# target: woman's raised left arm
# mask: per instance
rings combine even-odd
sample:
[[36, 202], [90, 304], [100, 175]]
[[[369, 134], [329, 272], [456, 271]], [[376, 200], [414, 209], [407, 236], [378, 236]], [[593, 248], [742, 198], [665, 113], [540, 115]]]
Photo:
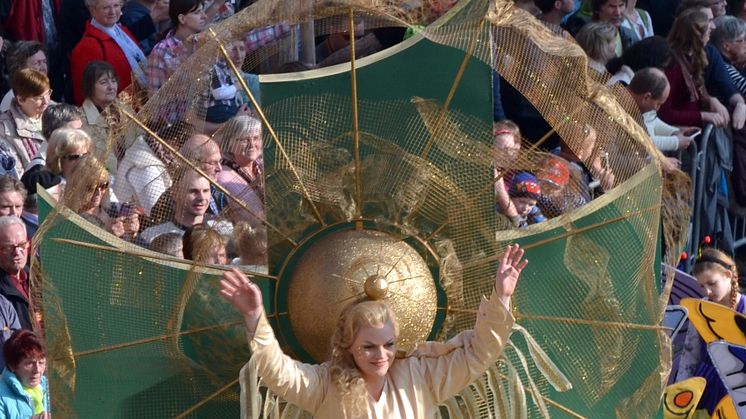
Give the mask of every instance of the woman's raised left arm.
[[462, 390], [482, 375], [498, 358], [509, 337], [514, 320], [510, 312], [510, 300], [515, 290], [520, 275], [527, 263], [523, 258], [524, 251], [516, 244], [507, 248], [499, 264], [492, 293], [489, 299], [483, 298], [478, 310], [474, 329], [465, 332], [448, 342], [455, 348], [443, 356], [435, 357], [423, 357], [417, 360], [423, 378], [429, 387], [434, 401], [440, 403]]

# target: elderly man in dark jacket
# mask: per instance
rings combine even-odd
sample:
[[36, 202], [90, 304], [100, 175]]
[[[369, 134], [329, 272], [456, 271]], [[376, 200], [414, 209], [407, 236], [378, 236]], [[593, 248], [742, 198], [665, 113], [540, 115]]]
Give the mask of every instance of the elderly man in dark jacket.
[[30, 243], [27, 238], [26, 229], [22, 220], [13, 214], [8, 216], [0, 216], [0, 294], [7, 299], [16, 311], [21, 328], [33, 330], [33, 323], [29, 310], [29, 283], [28, 274], [24, 269], [27, 262]]

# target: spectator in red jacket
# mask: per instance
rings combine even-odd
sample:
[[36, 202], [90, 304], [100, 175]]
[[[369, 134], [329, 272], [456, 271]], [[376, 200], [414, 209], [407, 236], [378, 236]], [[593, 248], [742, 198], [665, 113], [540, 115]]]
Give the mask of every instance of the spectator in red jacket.
[[73, 84], [73, 91], [74, 101], [78, 106], [83, 102], [82, 79], [85, 68], [92, 61], [96, 60], [109, 62], [113, 67], [119, 81], [118, 93], [129, 85], [135, 80], [145, 87], [145, 79], [143, 69], [146, 59], [136, 40], [128, 30], [118, 23], [121, 13], [121, 5], [120, 0], [86, 0], [86, 4], [91, 14], [91, 19], [86, 25], [86, 30], [83, 37], [71, 53], [71, 73]]

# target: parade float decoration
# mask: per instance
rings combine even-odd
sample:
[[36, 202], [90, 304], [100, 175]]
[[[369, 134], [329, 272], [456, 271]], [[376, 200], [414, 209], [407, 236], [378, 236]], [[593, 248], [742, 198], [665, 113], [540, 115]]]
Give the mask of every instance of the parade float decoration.
[[[220, 214], [223, 219], [251, 218], [267, 231], [268, 273], [248, 272], [263, 291], [266, 311], [285, 352], [305, 362], [323, 362], [337, 315], [348, 302], [361, 298], [383, 299], [392, 305], [400, 322], [402, 351], [425, 339], [444, 340], [472, 326], [481, 296], [490, 292], [499, 256], [506, 244], [521, 243], [530, 261], [513, 301], [517, 327], [501, 359], [479, 380], [441, 407], [442, 417], [599, 417], [652, 417], [660, 408], [670, 364], [670, 344], [661, 322], [667, 297], [658, 274], [661, 230], [670, 249], [682, 245], [689, 185], [681, 173], [660, 174], [659, 156], [640, 124], [634, 104], [621, 87], [606, 87], [579, 46], [546, 27], [509, 1], [460, 1], [445, 13], [431, 1], [325, 0], [261, 0], [203, 32], [179, 70], [143, 105], [134, 93], [130, 101], [136, 112], [117, 108], [118, 124], [112, 135], [112, 146], [126, 136], [147, 135], [174, 156], [174, 165], [192, 166], [161, 133], [183, 121], [202, 127], [213, 67], [222, 62], [235, 75], [297, 59], [300, 33], [311, 23], [316, 36], [391, 28], [409, 29], [414, 35], [393, 47], [337, 65], [301, 72], [259, 76], [260, 96], [238, 83], [264, 126], [264, 214], [254, 212], [237, 196], [226, 194], [235, 210]], [[239, 372], [249, 357], [242, 320], [218, 295], [218, 277], [226, 267], [195, 263], [159, 254], [125, 242], [97, 228], [45, 195], [44, 224], [35, 238], [34, 269], [35, 308], [44, 318], [55, 416], [67, 417], [237, 417], [240, 413], [290, 417], [303, 414]], [[602, 162], [615, 173], [615, 186], [587, 204], [542, 223], [520, 230], [495, 212], [495, 180], [517, 170], [536, 171], [545, 156], [536, 144], [525, 143], [518, 156], [505, 156], [492, 148], [492, 79], [495, 71], [532, 103], [572, 151], [589, 167]], [[292, 28], [289, 35], [252, 51], [238, 63], [229, 49], [257, 28], [281, 24]], [[583, 194], [576, 179], [563, 192], [573, 198]], [[352, 53], [360, 39], [348, 36]]]

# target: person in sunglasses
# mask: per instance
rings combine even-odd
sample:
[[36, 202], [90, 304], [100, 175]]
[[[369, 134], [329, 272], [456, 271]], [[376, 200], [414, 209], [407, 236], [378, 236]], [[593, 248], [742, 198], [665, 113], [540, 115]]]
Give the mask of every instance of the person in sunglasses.
[[63, 204], [86, 219], [99, 227], [106, 228], [110, 225], [110, 218], [103, 207], [109, 202], [109, 174], [102, 162], [92, 155], [88, 155], [81, 158], [67, 180], [66, 186], [61, 199]]
[[80, 159], [88, 155], [92, 147], [92, 140], [88, 134], [80, 129], [63, 128], [57, 130], [52, 133], [47, 149], [46, 168], [53, 173], [60, 176], [65, 179], [68, 179], [77, 165]]

